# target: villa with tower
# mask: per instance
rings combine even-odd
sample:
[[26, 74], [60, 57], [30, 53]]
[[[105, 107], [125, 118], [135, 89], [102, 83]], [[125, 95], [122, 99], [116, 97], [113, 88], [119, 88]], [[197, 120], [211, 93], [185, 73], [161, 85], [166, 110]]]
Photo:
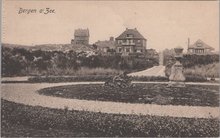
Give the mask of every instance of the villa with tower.
[[71, 40], [71, 44], [80, 44], [89, 45], [89, 40], [90, 34], [89, 33], [89, 29], [76, 29], [74, 33], [74, 39]]

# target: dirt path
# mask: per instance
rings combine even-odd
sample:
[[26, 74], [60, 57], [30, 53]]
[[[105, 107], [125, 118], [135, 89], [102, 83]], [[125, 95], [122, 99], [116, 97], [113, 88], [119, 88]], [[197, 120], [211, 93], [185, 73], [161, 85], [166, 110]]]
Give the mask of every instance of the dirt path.
[[164, 76], [165, 78], [165, 66], [154, 66], [154, 67], [141, 71], [128, 74], [128, 76]]
[[71, 83], [36, 83], [32, 84], [24, 83], [14, 84], [16, 83], [1, 84], [1, 92], [2, 98], [11, 101], [28, 105], [35, 106], [39, 106], [52, 108], [63, 109], [67, 106], [69, 110], [84, 110], [88, 111], [108, 113], [119, 114], [139, 114], [146, 115], [169, 116], [176, 117], [197, 118], [219, 118], [219, 107], [211, 107], [189, 106], [181, 106], [165, 105], [143, 104], [134, 104], [114, 102], [92, 101], [88, 100], [68, 99], [58, 97], [54, 97], [42, 95], [39, 95], [36, 91], [43, 88], [57, 86], [65, 85], [88, 84], [92, 84], [103, 83], [101, 82], [73, 82]]

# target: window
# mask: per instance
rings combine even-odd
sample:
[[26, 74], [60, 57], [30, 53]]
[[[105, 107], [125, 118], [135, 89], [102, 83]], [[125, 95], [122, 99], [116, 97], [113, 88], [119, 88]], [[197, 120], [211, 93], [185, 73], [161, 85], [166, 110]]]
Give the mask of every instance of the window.
[[131, 34], [127, 34], [127, 37], [133, 37], [133, 35]]
[[121, 44], [122, 42], [122, 40], [118, 40], [118, 44]]
[[142, 41], [140, 40], [136, 41], [139, 43]]
[[133, 44], [133, 39], [127, 39], [126, 42], [128, 44]]
[[138, 53], [142, 53], [144, 51], [141, 49], [137, 49], [136, 52]]
[[118, 50], [120, 52], [122, 52], [122, 48], [119, 47]]
[[130, 48], [126, 48], [126, 52], [130, 52]]
[[202, 43], [197, 43], [196, 46], [201, 47], [202, 47]]

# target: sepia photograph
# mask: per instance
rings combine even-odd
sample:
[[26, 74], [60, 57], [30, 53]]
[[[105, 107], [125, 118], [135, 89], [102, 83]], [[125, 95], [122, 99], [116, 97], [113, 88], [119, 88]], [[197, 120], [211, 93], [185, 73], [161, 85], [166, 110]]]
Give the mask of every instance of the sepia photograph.
[[1, 21], [1, 137], [220, 137], [219, 78], [219, 1], [125, 1], [105, 1], [52, 0], [2, 0]]

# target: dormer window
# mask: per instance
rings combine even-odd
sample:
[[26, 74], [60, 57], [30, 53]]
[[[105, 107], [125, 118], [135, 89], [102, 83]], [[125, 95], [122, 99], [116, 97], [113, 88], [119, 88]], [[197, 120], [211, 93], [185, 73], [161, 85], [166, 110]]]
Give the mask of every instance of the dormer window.
[[127, 34], [127, 37], [132, 38], [134, 36], [131, 34]]

